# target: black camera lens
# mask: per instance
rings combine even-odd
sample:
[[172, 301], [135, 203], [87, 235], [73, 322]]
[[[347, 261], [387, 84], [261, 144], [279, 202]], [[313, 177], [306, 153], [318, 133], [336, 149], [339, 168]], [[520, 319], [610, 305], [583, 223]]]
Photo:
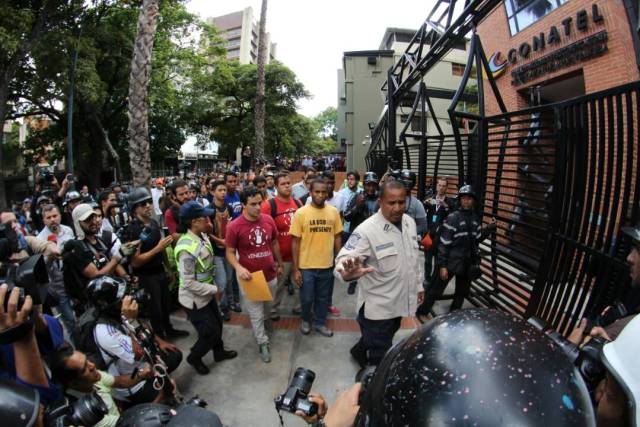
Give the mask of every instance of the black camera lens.
[[95, 393], [86, 395], [71, 404], [71, 412], [70, 419], [73, 425], [78, 425], [91, 426], [96, 424], [108, 413], [108, 409], [104, 401]]
[[310, 391], [313, 383], [315, 379], [316, 375], [313, 371], [303, 368], [297, 368], [295, 372], [290, 386], [299, 389], [306, 397]]

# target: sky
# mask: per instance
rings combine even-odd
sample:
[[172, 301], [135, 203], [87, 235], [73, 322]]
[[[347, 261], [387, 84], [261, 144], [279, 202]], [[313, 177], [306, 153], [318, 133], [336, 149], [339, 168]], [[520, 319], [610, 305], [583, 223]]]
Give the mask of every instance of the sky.
[[[386, 28], [391, 27], [417, 29], [426, 18], [436, 0], [339, 0], [311, 1], [307, 0], [270, 0], [268, 4], [267, 21], [267, 30], [271, 35], [271, 40], [277, 44], [277, 59], [293, 70], [312, 97], [299, 103], [299, 112], [311, 117], [330, 106], [337, 107], [337, 70], [341, 68], [343, 52], [349, 51], [378, 49]], [[205, 0], [191, 0], [188, 4], [188, 9], [204, 18], [222, 15], [241, 10], [249, 6], [253, 8], [254, 19], [259, 20], [261, 0], [239, 0], [227, 1]]]

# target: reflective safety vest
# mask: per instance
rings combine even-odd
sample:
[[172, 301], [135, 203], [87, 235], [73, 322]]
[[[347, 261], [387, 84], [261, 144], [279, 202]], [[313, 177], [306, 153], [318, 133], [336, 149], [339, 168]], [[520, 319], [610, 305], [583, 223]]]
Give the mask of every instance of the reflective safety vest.
[[[175, 246], [174, 253], [176, 263], [179, 267], [178, 259], [181, 252], [185, 251], [187, 252], [196, 259], [196, 267], [195, 278], [198, 282], [214, 284], [214, 275], [215, 265], [213, 261], [213, 249], [211, 244], [201, 239], [194, 240], [191, 236], [184, 233]], [[205, 262], [199, 255], [204, 247], [211, 255], [210, 262]], [[183, 278], [182, 274], [179, 274], [179, 286], [183, 288]]]

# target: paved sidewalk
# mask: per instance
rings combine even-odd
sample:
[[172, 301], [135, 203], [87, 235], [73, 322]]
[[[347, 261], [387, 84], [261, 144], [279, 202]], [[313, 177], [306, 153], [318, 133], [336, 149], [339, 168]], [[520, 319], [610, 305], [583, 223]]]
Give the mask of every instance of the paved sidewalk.
[[[243, 313], [233, 316], [232, 322], [225, 322], [223, 334], [226, 347], [238, 351], [239, 355], [236, 359], [219, 363], [214, 362], [211, 353], [203, 360], [211, 369], [211, 374], [200, 377], [185, 360], [174, 374], [179, 389], [187, 399], [197, 393], [210, 404], [207, 408], [217, 413], [225, 424], [231, 427], [252, 426], [280, 426], [280, 421], [274, 408], [273, 397], [285, 391], [296, 368], [301, 367], [313, 370], [317, 375], [312, 390], [321, 393], [331, 405], [339, 393], [352, 385], [358, 368], [348, 351], [359, 340], [360, 334], [355, 317], [355, 295], [346, 295], [346, 286], [336, 283], [334, 294], [334, 304], [342, 310], [340, 318], [330, 317], [329, 325], [335, 332], [333, 337], [327, 338], [314, 333], [304, 337], [299, 331], [299, 319], [291, 314], [297, 295], [286, 297], [281, 311], [282, 319], [274, 323], [275, 329], [271, 342], [272, 362], [266, 365], [260, 359], [247, 316]], [[178, 312], [173, 318], [174, 326], [191, 331], [190, 337], [174, 342], [183, 350], [185, 357], [196, 337], [190, 324]], [[402, 329], [395, 335], [397, 341], [411, 334], [419, 324], [415, 319], [403, 319]], [[285, 426], [305, 426], [304, 421], [292, 415], [283, 413]], [[446, 308], [446, 304], [438, 302], [437, 311], [441, 312]]]

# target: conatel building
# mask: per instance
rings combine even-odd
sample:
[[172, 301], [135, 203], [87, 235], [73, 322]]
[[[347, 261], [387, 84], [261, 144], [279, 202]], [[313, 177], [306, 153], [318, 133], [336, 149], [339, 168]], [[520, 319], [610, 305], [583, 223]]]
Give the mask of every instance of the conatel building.
[[[477, 30], [501, 95], [509, 111], [519, 110], [526, 107], [556, 102], [603, 90], [638, 80], [640, 76], [637, 40], [638, 23], [636, 19], [639, 2], [631, 0], [505, 0], [477, 26]], [[487, 105], [489, 113], [498, 111], [497, 104]]]

